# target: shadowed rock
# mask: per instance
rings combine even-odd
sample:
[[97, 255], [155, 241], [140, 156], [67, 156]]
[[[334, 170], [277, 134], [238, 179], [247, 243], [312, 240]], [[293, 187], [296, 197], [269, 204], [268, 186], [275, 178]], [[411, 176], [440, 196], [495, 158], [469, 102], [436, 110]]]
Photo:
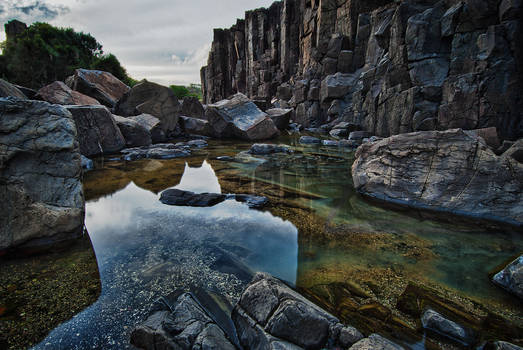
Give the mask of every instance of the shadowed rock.
[[493, 282], [497, 284], [520, 298], [523, 299], [523, 255], [522, 255], [508, 265], [502, 270], [493, 277]]
[[97, 100], [93, 98], [73, 90], [64, 83], [60, 81], [56, 81], [38, 90], [37, 95], [38, 98], [53, 104], [70, 105], [101, 105]]
[[213, 206], [222, 202], [226, 199], [226, 195], [221, 194], [205, 193], [197, 193], [175, 189], [165, 190], [161, 195], [160, 200], [163, 204], [178, 206], [208, 207]]
[[122, 82], [113, 75], [111, 73], [97, 70], [77, 69], [74, 74], [66, 80], [66, 84], [72, 89], [95, 99], [104, 105], [110, 108], [113, 108], [118, 100], [129, 90], [129, 87]]
[[21, 99], [25, 99], [27, 98], [23, 92], [15, 86], [6, 81], [2, 79], [0, 79], [0, 97], [15, 97]]
[[126, 147], [134, 147], [147, 146], [151, 145], [152, 141], [151, 134], [148, 128], [147, 128], [140, 123], [135, 120], [129, 118], [125, 118], [120, 116], [112, 115], [118, 127], [122, 133], [126, 142]]

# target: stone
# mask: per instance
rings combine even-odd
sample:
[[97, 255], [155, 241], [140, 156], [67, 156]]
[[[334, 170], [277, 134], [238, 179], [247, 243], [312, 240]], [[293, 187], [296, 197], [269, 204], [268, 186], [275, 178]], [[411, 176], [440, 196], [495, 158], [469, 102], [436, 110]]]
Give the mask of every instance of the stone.
[[289, 83], [285, 83], [277, 87], [277, 92], [276, 96], [280, 99], [285, 101], [289, 101], [293, 95], [293, 90]]
[[113, 115], [113, 117], [124, 138], [126, 142], [126, 147], [132, 148], [133, 147], [148, 146], [152, 144], [152, 140], [150, 131], [145, 127], [143, 125], [132, 119], [119, 116]]
[[183, 98], [181, 109], [181, 115], [193, 118], [201, 119], [205, 119], [205, 110], [203, 106], [197, 97], [187, 96]]
[[267, 110], [266, 111], [266, 112], [272, 120], [276, 127], [281, 131], [286, 130], [289, 124], [293, 111], [293, 109], [272, 108]]
[[82, 155], [81, 156], [81, 164], [83, 169], [87, 171], [94, 169], [94, 162], [90, 159]]
[[245, 95], [238, 93], [230, 99], [221, 101], [215, 104], [207, 105], [206, 116], [211, 126], [213, 136], [220, 138], [229, 138], [234, 137], [245, 140], [254, 141], [268, 139], [278, 136], [279, 132], [269, 115], [262, 111], [250, 100]]
[[463, 7], [463, 2], [458, 2], [447, 10], [444, 14], [441, 20], [441, 37], [448, 37], [454, 35], [458, 24], [460, 14]]
[[261, 144], [257, 143], [259, 144], [253, 144], [248, 152], [251, 154], [256, 155], [266, 155], [276, 153], [291, 153], [293, 152], [291, 148], [290, 147], [286, 145], [266, 144]]
[[310, 136], [301, 136], [299, 140], [299, 143], [302, 144], [320, 144], [321, 142], [322, 141], [318, 138]]
[[338, 147], [339, 145], [339, 141], [331, 140], [322, 140], [322, 144], [323, 146], [332, 147]]
[[472, 331], [447, 318], [439, 313], [431, 309], [427, 309], [421, 317], [421, 321], [424, 328], [429, 329], [438, 333], [442, 335], [467, 345], [473, 344], [475, 340], [475, 337]]
[[162, 122], [157, 118], [152, 115], [148, 114], [140, 114], [140, 115], [128, 117], [127, 119], [131, 120], [137, 123], [147, 130], [151, 136], [152, 143], [161, 143], [166, 141], [167, 139]]
[[226, 199], [226, 195], [221, 194], [207, 193], [197, 193], [175, 189], [170, 189], [162, 192], [161, 194], [160, 201], [164, 204], [175, 206], [209, 207], [213, 206], [222, 202]]
[[415, 85], [442, 86], [444, 82], [447, 77], [449, 70], [449, 61], [445, 58], [430, 58], [419, 61], [409, 63], [409, 74], [412, 81]]
[[191, 147], [195, 147], [200, 148], [208, 146], [208, 144], [206, 140], [200, 139], [194, 139], [196, 140], [191, 140], [187, 142], [187, 145]]
[[365, 338], [359, 341], [349, 348], [351, 350], [404, 350], [404, 348], [377, 334], [372, 334], [367, 338]]
[[342, 147], [357, 148], [361, 143], [354, 140], [340, 140], [339, 143], [340, 146]]
[[113, 108], [118, 100], [126, 93], [129, 91], [129, 87], [114, 76], [111, 73], [97, 70], [77, 69], [72, 77], [68, 78], [66, 82], [70, 88], [83, 94], [93, 98], [109, 108]]
[[166, 137], [176, 136], [176, 128], [182, 107], [173, 91], [169, 88], [158, 84], [146, 81], [142, 81], [134, 86], [120, 99], [115, 107], [115, 113], [125, 117], [136, 116], [142, 114], [147, 114], [153, 116], [161, 121], [161, 126]]
[[181, 116], [179, 120], [180, 125], [185, 132], [191, 134], [199, 135], [208, 136], [212, 135], [212, 129], [210, 123], [206, 120], [198, 118], [194, 118], [185, 116]]
[[358, 148], [352, 170], [353, 179], [356, 190], [367, 196], [401, 205], [451, 214], [499, 222], [520, 227], [523, 221], [523, 184], [520, 180], [523, 175], [523, 166], [507, 152], [501, 156], [497, 156], [479, 137], [470, 136], [461, 129], [452, 129], [445, 131], [429, 131], [397, 135], [376, 142], [364, 144]]
[[327, 76], [321, 83], [320, 100], [323, 102], [327, 100], [337, 99], [342, 98], [350, 91], [354, 84], [355, 80], [354, 76], [350, 74], [336, 73], [337, 74]]
[[64, 107], [39, 101], [22, 100], [14, 97], [0, 98], [0, 192], [2, 200], [0, 202], [0, 251], [15, 248], [22, 248], [35, 250], [80, 237], [83, 233], [85, 209], [82, 182], [82, 165], [75, 123], [70, 113]]
[[73, 90], [64, 83], [60, 81], [56, 81], [40, 89], [37, 93], [37, 97], [42, 100], [55, 104], [68, 105], [101, 105], [98, 101], [88, 96]]
[[368, 138], [372, 136], [369, 132], [365, 131], [354, 131], [349, 133], [349, 140], [352, 140], [361, 142], [364, 138]]
[[484, 140], [486, 144], [494, 150], [497, 150], [501, 145], [500, 140], [498, 136], [496, 127], [488, 127], [490, 128], [477, 129], [466, 131], [469, 135], [479, 136], [480, 137]]
[[500, 22], [504, 21], [517, 20], [521, 18], [521, 11], [523, 7], [523, 4], [521, 0], [502, 0], [499, 6], [499, 18]]
[[111, 113], [105, 106], [98, 105], [96, 106], [72, 106], [70, 105], [65, 107], [72, 115], [77, 128], [81, 154], [87, 157], [105, 154], [117, 153], [125, 147], [126, 142]]
[[344, 348], [347, 348], [356, 343], [364, 338], [364, 337], [361, 332], [359, 332], [356, 328], [349, 326], [345, 326], [340, 329], [339, 337], [338, 335], [338, 341], [340, 345]]
[[183, 147], [178, 147], [172, 144], [153, 144], [155, 145], [123, 149], [120, 153], [124, 154], [123, 159], [127, 161], [132, 161], [146, 158], [149, 159], [171, 159], [190, 156], [191, 152]]
[[521, 255], [502, 270], [496, 274], [494, 276], [492, 280], [496, 284], [500, 286], [521, 299], [523, 299], [523, 255]]
[[13, 85], [18, 89], [25, 95], [27, 99], [34, 100], [36, 100], [37, 91], [33, 89], [18, 85]]
[[2, 79], [0, 79], [0, 98], [5, 97], [15, 97], [21, 99], [25, 99], [27, 98], [25, 94], [19, 89], [14, 85]]
[[262, 208], [268, 204], [269, 202], [268, 198], [263, 196], [257, 196], [245, 194], [235, 194], [231, 197], [235, 199], [233, 200], [247, 204], [248, 207], [252, 209], [258, 209]]
[[337, 71], [343, 73], [348, 73], [352, 72], [353, 62], [353, 51], [349, 50], [341, 50], [339, 55], [338, 58], [338, 62]]
[[483, 348], [486, 350], [522, 350], [523, 348], [514, 344], [503, 341], [497, 341], [490, 344], [488, 344]]

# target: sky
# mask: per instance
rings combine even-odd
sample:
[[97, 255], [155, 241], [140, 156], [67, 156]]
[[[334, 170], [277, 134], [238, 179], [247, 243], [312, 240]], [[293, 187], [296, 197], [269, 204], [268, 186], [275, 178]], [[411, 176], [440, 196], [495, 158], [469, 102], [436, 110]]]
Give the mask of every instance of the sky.
[[200, 68], [206, 64], [214, 28], [227, 28], [233, 25], [237, 18], [243, 18], [246, 10], [269, 6], [274, 0], [47, 0], [0, 0], [0, 41], [5, 41], [4, 23], [12, 19], [17, 19], [28, 24], [38, 21], [47, 22], [60, 27], [71, 27], [77, 31], [89, 33], [102, 44], [105, 53], [114, 53], [133, 78], [140, 80], [144, 78], [165, 85], [176, 84], [187, 85], [191, 83], [200, 83]]

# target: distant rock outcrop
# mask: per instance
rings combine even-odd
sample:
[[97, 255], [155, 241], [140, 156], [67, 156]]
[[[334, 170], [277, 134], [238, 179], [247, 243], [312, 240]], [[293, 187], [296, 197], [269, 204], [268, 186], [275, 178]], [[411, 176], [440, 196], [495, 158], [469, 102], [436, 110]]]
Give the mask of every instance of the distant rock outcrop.
[[63, 107], [39, 101], [22, 100], [10, 97], [0, 99], [0, 252], [12, 247], [22, 246], [29, 249], [39, 249], [40, 247], [79, 237], [83, 233], [84, 215], [84, 200], [81, 178], [82, 170], [75, 123], [70, 113]]
[[253, 98], [276, 102], [275, 106], [292, 107], [296, 110], [294, 120], [305, 127], [318, 126], [335, 120], [353, 123], [374, 135], [384, 137], [409, 132], [458, 128], [469, 129], [496, 127], [502, 141], [523, 136], [522, 113], [523, 50], [520, 1], [500, 0], [427, 1], [423, 0], [402, 1], [380, 0], [282, 0], [267, 8], [245, 12], [245, 17], [229, 29], [215, 29], [207, 66], [201, 70], [204, 103], [214, 103], [238, 92]]

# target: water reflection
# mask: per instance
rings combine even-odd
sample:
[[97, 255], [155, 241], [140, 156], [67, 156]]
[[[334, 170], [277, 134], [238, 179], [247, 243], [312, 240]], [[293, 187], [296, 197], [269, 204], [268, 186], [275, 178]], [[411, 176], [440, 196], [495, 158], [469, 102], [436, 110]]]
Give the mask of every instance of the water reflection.
[[[139, 187], [132, 180], [125, 188], [109, 195], [86, 202], [86, 226], [89, 232], [97, 258], [102, 282], [102, 295], [96, 303], [53, 331], [37, 348], [65, 349], [102, 348], [128, 348], [128, 336], [133, 326], [144, 318], [146, 309], [157, 297], [171, 293], [177, 289], [197, 286], [218, 292], [234, 303], [254, 271], [265, 271], [295, 284], [296, 276], [298, 248], [297, 243], [297, 229], [289, 222], [276, 217], [269, 213], [250, 209], [244, 204], [229, 200], [209, 208], [173, 207], [160, 204], [157, 194]], [[203, 161], [198, 168], [179, 162], [162, 162], [162, 169], [175, 165], [184, 169], [178, 184], [173, 184], [176, 188], [198, 192], [220, 192], [220, 184], [209, 162]]]

